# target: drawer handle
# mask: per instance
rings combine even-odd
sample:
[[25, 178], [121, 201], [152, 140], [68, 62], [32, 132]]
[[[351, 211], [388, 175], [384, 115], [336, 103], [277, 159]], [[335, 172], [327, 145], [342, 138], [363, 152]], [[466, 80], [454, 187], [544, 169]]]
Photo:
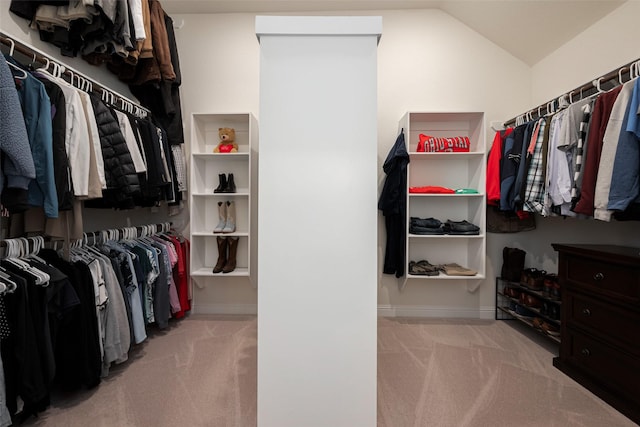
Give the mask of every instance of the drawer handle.
[[585, 307], [582, 311], [582, 314], [586, 316], [590, 316], [591, 314], [591, 313], [590, 309], [586, 308]]
[[584, 348], [581, 350], [581, 354], [584, 356], [588, 356], [586, 357], [590, 356], [591, 353], [589, 349], [588, 348]]
[[594, 278], [595, 281], [600, 281], [604, 279], [604, 274], [599, 272], [600, 273], [596, 273], [593, 278]]

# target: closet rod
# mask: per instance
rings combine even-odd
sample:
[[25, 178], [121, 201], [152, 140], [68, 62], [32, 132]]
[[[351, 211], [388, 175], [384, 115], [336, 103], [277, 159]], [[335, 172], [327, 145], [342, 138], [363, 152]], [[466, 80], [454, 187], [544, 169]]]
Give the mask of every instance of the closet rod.
[[[136, 109], [143, 112], [147, 115], [151, 114], [150, 110], [144, 107], [137, 102], [97, 82], [91, 78], [34, 47], [1, 30], [0, 32], [0, 43], [1, 43], [28, 57], [33, 57], [35, 62], [43, 64], [57, 64], [63, 67], [64, 71], [61, 73], [68, 76], [71, 84], [73, 85], [73, 75], [90, 83], [94, 93], [101, 95], [106, 94], [111, 94], [112, 98], [106, 101], [116, 107], [125, 110], [127, 104]], [[121, 101], [121, 105], [118, 105], [115, 99], [116, 97]]]
[[[553, 105], [554, 110], [557, 109], [557, 103], [559, 98], [564, 98], [573, 102], [578, 101], [597, 92], [597, 85], [615, 80], [614, 88], [624, 82], [619, 81], [624, 77], [625, 70], [628, 70], [626, 82], [633, 78], [631, 73], [635, 66], [636, 74], [640, 65], [640, 59], [636, 59], [595, 79], [591, 82], [582, 85], [562, 95], [558, 98], [551, 100], [509, 120], [504, 122], [505, 127], [514, 125], [519, 118], [529, 115], [534, 119], [534, 114], [537, 115], [536, 119], [543, 116], [543, 111], [546, 113], [549, 106]], [[574, 94], [579, 96], [573, 99]]]

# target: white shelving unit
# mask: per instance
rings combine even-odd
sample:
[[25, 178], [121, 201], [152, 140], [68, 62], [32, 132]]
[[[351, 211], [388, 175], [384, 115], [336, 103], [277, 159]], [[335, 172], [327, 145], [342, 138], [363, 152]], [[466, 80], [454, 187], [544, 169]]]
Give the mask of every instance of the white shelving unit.
[[[191, 243], [191, 275], [201, 288], [206, 286], [209, 281], [224, 277], [248, 277], [255, 287], [255, 259], [252, 241], [252, 221], [251, 214], [254, 201], [252, 185], [254, 163], [252, 149], [258, 138], [257, 121], [251, 113], [224, 114], [206, 113], [193, 113], [191, 119], [190, 221]], [[238, 237], [237, 266], [235, 270], [229, 273], [212, 273], [218, 257], [217, 236]], [[214, 229], [219, 222], [218, 202], [233, 201], [235, 205], [236, 221], [236, 230], [232, 233], [214, 233]], [[214, 149], [219, 142], [218, 129], [222, 127], [234, 128], [239, 149], [234, 153], [213, 153]], [[213, 193], [219, 184], [219, 174], [227, 174], [233, 173], [236, 189], [236, 193]], [[194, 306], [197, 313], [198, 299], [198, 289], [194, 289]]]
[[[403, 289], [409, 280], [421, 281], [466, 280], [468, 291], [475, 291], [485, 277], [486, 253], [486, 201], [485, 188], [486, 162], [484, 112], [408, 112], [402, 117], [399, 127], [404, 129], [407, 148], [410, 158], [407, 183], [406, 260], [405, 275], [399, 278], [399, 289]], [[414, 235], [409, 233], [410, 217], [434, 218], [444, 222], [465, 220], [480, 227], [480, 235]], [[424, 153], [416, 151], [420, 134], [441, 137], [469, 136], [471, 149], [467, 152]], [[448, 276], [443, 273], [437, 276], [413, 275], [409, 273], [409, 261], [427, 260], [432, 264], [456, 263], [476, 271], [476, 276]], [[411, 194], [408, 187], [438, 186], [454, 189], [476, 189], [478, 194]]]

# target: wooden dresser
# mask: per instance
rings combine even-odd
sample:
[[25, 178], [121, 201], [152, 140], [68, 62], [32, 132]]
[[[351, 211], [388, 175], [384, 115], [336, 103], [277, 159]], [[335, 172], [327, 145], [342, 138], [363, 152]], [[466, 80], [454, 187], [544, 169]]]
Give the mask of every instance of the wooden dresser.
[[640, 424], [640, 248], [605, 245], [551, 244], [559, 254], [558, 273], [562, 291], [561, 330], [560, 356], [554, 359], [553, 365], [587, 388], [638, 424]]

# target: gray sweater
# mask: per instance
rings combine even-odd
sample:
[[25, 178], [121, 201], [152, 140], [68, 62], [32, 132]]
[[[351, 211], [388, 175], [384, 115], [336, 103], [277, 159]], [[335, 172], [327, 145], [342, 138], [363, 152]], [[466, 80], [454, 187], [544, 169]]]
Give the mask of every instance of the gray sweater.
[[31, 180], [35, 178], [35, 169], [28, 138], [23, 114], [16, 89], [13, 75], [4, 57], [0, 54], [0, 149], [4, 155], [0, 171], [0, 194], [4, 186], [4, 180], [6, 175], [8, 188], [27, 189]]

